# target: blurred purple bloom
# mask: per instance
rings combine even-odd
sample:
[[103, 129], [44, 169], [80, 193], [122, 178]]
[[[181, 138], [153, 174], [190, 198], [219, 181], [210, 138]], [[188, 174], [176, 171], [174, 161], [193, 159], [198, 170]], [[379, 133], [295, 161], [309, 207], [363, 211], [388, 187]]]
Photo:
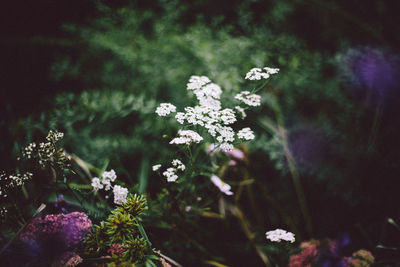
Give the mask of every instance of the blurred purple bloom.
[[29, 242], [36, 241], [37, 237], [40, 235], [50, 236], [48, 237], [59, 235], [67, 247], [73, 246], [79, 244], [83, 237], [91, 230], [92, 225], [91, 221], [85, 213], [81, 212], [74, 212], [66, 214], [53, 214], [47, 215], [43, 218], [39, 217], [33, 219], [33, 220], [26, 228], [24, 232], [20, 236], [21, 241]]
[[399, 72], [399, 66], [397, 62], [393, 60], [393, 56], [388, 55], [377, 49], [367, 48], [361, 49], [349, 49], [342, 58], [341, 66], [345, 73], [344, 73], [355, 85], [361, 89], [365, 88], [378, 96], [382, 97], [397, 85], [399, 84], [398, 74]]
[[299, 127], [293, 129], [289, 131], [288, 137], [289, 149], [294, 160], [299, 167], [315, 167], [315, 165], [320, 163], [326, 156], [328, 148], [328, 144], [321, 134], [320, 134], [315, 130], [311, 128], [305, 127]]

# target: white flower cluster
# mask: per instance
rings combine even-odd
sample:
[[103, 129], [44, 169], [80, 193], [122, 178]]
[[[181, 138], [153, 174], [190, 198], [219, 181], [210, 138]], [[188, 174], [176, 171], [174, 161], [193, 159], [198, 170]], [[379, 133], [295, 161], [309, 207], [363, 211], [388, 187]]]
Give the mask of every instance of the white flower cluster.
[[128, 193], [128, 189], [120, 186], [119, 185], [115, 185], [113, 188], [114, 199], [114, 203], [120, 205], [126, 202], [127, 197]]
[[38, 144], [34, 143], [31, 143], [26, 147], [22, 150], [22, 155], [27, 159], [37, 159], [37, 161], [42, 167], [46, 167], [46, 163], [47, 164], [51, 162], [55, 162], [60, 168], [69, 164], [68, 162], [70, 159], [65, 153], [62, 149], [57, 149], [56, 143], [63, 138], [64, 134], [60, 132], [50, 130], [46, 138], [47, 142], [42, 142]]
[[162, 165], [160, 164], [155, 164], [157, 165], [153, 165], [152, 168], [153, 171], [156, 171], [160, 169]]
[[261, 104], [261, 98], [260, 96], [256, 94], [252, 94], [248, 91], [242, 91], [242, 92], [236, 95], [235, 98], [240, 101], [241, 101], [247, 105], [252, 106], [260, 106]]
[[176, 107], [173, 105], [169, 103], [161, 103], [159, 107], [158, 106], [155, 112], [159, 115], [159, 116], [164, 117], [170, 114], [171, 113], [176, 112]]
[[96, 191], [97, 191], [104, 188], [104, 190], [108, 191], [112, 188], [113, 188], [114, 198], [114, 203], [119, 205], [125, 202], [129, 190], [118, 185], [116, 185], [112, 186], [112, 182], [116, 181], [117, 176], [114, 170], [112, 169], [113, 170], [103, 172], [102, 176], [101, 174], [101, 179], [97, 177], [92, 178], [92, 182], [91, 184], [95, 192]]
[[203, 140], [203, 137], [202, 137], [197, 133], [191, 130], [179, 130], [178, 133], [179, 137], [177, 137], [170, 141], [170, 144], [182, 144], [189, 145], [192, 143], [198, 143]]
[[29, 180], [32, 178], [33, 174], [29, 172], [22, 174], [9, 175], [7, 176], [4, 172], [0, 172], [0, 181], [1, 185], [0, 190], [0, 197], [6, 198], [8, 195], [8, 191], [13, 188], [21, 186], [25, 183], [25, 181]]
[[28, 159], [31, 159], [33, 151], [34, 151], [36, 147], [36, 143], [31, 143], [26, 147], [25, 147], [23, 151], [22, 150], [22, 154]]
[[174, 182], [178, 179], [178, 175], [176, 174], [178, 170], [183, 171], [184, 171], [186, 167], [185, 166], [179, 159], [174, 159], [171, 163], [173, 167], [166, 168], [168, 169], [162, 173], [167, 179], [168, 182]]
[[238, 135], [238, 138], [246, 140], [251, 140], [255, 138], [253, 131], [248, 127], [244, 128], [240, 130], [239, 131], [237, 135]]
[[[275, 68], [264, 67], [263, 69], [259, 68], [253, 68], [246, 74], [245, 79], [252, 80], [256, 80], [267, 79], [271, 76], [270, 75], [278, 73], [279, 69]], [[264, 73], [263, 71], [264, 69]]]
[[[238, 105], [233, 109], [227, 108], [223, 109], [220, 101], [222, 92], [220, 86], [211, 82], [209, 78], [205, 76], [191, 76], [187, 85], [187, 90], [192, 91], [197, 99], [198, 105], [185, 107], [183, 112], [178, 112], [174, 115], [177, 122], [186, 126], [194, 126], [198, 129], [202, 127], [217, 141], [210, 153], [220, 150], [226, 152], [230, 151], [234, 149], [233, 142], [237, 139], [250, 140], [254, 139], [254, 132], [248, 127], [242, 129], [236, 134], [231, 125], [237, 121], [236, 115], [239, 115], [243, 120], [246, 116], [245, 109]], [[197, 132], [190, 130], [179, 130], [178, 135], [169, 142], [170, 144], [187, 145], [203, 141], [203, 137]], [[243, 91], [235, 96], [236, 99], [241, 101], [248, 106], [259, 106], [261, 103], [261, 97], [248, 91]], [[269, 75], [277, 73], [279, 69], [266, 68], [262, 69], [254, 68], [246, 75], [246, 79], [257, 80], [263, 78], [267, 79]], [[180, 161], [174, 160], [171, 167], [168, 168], [161, 174], [166, 177], [168, 182], [174, 182], [178, 179], [177, 170], [184, 171], [185, 167]], [[156, 109], [156, 113], [160, 116], [164, 116], [168, 115], [172, 112], [176, 112], [176, 107], [168, 103], [163, 103]], [[234, 194], [230, 191], [231, 187], [213, 174], [211, 181], [223, 192], [228, 195]], [[161, 164], [152, 166], [153, 171], [160, 170]]]
[[205, 76], [191, 76], [187, 85], [187, 89], [190, 90], [195, 90], [200, 89], [206, 84], [211, 82], [209, 78]]
[[51, 142], [56, 142], [62, 139], [64, 135], [62, 132], [54, 131], [50, 130], [47, 136], [46, 135], [46, 140], [50, 142], [53, 141]]
[[164, 170], [163, 174], [167, 179], [168, 182], [175, 182], [178, 178], [178, 176], [176, 174], [177, 169], [175, 168], [169, 167], [171, 168], [168, 168], [165, 172]]
[[221, 192], [227, 195], [233, 195], [233, 192], [229, 190], [231, 190], [231, 186], [228, 184], [222, 181], [218, 176], [214, 175], [212, 175], [211, 178], [211, 180], [216, 187], [218, 187]]
[[295, 242], [295, 238], [293, 233], [280, 229], [276, 229], [276, 230], [266, 232], [266, 238], [274, 242], [280, 242], [281, 240], [288, 241], [292, 243]]
[[[235, 111], [228, 108], [222, 109], [220, 100], [222, 92], [221, 88], [216, 84], [212, 83], [208, 77], [204, 76], [192, 76], [187, 85], [187, 89], [193, 91], [199, 103], [199, 105], [192, 107], [186, 107], [183, 112], [178, 112], [175, 117], [180, 124], [184, 124], [186, 122], [191, 125], [198, 125], [204, 127], [212, 137], [216, 138], [221, 148], [227, 151], [233, 148], [232, 142], [235, 140], [235, 133], [232, 127], [228, 126], [236, 122]], [[171, 141], [171, 143], [178, 144], [189, 144], [189, 138], [180, 138], [178, 137]], [[198, 138], [199, 142], [203, 139]]]
[[179, 159], [175, 159], [172, 161], [172, 165], [178, 170], [184, 171], [185, 170], [185, 166]]

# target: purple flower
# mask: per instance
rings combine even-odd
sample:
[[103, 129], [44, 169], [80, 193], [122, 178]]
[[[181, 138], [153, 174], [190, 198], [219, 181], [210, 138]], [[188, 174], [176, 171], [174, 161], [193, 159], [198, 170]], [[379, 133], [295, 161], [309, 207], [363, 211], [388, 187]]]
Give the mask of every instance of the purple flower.
[[367, 48], [362, 49], [350, 49], [343, 55], [340, 67], [344, 72], [344, 73], [357, 88], [362, 89], [367, 89], [376, 96], [382, 97], [386, 95], [388, 91], [396, 87], [399, 83], [398, 75], [399, 73], [399, 64], [393, 59], [394, 57], [377, 49]]
[[73, 212], [66, 214], [50, 214], [43, 217], [34, 218], [30, 224], [29, 223], [19, 237], [20, 241], [26, 248], [27, 253], [34, 255], [38, 258], [41, 257], [46, 259], [50, 262], [58, 260], [66, 252], [70, 251], [77, 247], [86, 235], [91, 230], [92, 222], [84, 212]]

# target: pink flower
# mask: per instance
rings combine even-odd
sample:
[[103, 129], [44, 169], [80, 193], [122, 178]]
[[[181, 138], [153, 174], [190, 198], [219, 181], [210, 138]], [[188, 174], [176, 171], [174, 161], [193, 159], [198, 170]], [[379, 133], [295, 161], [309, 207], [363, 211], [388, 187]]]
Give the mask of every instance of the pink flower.
[[159, 257], [159, 259], [161, 262], [163, 267], [172, 267], [170, 264], [166, 262], [163, 258]]
[[127, 245], [125, 244], [112, 244], [108, 250], [107, 252], [112, 255], [115, 255], [119, 257], [122, 257], [123, 253], [126, 249]]
[[68, 247], [78, 245], [87, 233], [90, 232], [92, 226], [92, 222], [84, 212], [73, 212], [66, 214], [53, 214], [47, 215], [43, 218], [41, 217], [34, 218], [30, 224], [26, 227], [24, 231], [20, 236], [20, 240], [26, 243], [34, 243], [40, 239], [58, 236], [67, 248]]
[[317, 245], [311, 243], [301, 251], [301, 253], [294, 255], [291, 256], [289, 260], [289, 267], [310, 267], [312, 266], [312, 262], [318, 254]]
[[226, 154], [234, 159], [239, 160], [243, 160], [245, 157], [245, 153], [241, 150], [237, 148], [234, 149], [230, 151], [227, 151]]

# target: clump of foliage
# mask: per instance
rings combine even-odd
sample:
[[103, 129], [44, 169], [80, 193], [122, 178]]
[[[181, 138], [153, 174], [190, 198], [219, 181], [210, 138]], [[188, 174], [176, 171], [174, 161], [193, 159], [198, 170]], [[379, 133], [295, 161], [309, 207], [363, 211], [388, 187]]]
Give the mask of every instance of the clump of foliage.
[[140, 214], [147, 208], [146, 199], [142, 196], [135, 195], [130, 194], [125, 203], [111, 211], [111, 213], [105, 221], [101, 221], [98, 225], [95, 225], [92, 232], [85, 238], [85, 255], [90, 258], [99, 258], [100, 256], [108, 262], [113, 262], [119, 266], [123, 266], [123, 264], [133, 264], [137, 265], [144, 264], [147, 266], [157, 266], [151, 260], [159, 260], [154, 254], [152, 250], [150, 241], [147, 237], [141, 224]]

